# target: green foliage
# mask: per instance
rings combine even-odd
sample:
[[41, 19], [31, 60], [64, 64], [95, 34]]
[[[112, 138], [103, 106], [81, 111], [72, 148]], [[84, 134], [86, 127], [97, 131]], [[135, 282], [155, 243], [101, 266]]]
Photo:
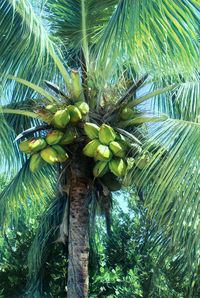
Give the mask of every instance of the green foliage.
[[[56, 2], [49, 0], [46, 8], [50, 10], [50, 17], [54, 19], [52, 26], [52, 31], [66, 42], [70, 42], [70, 48], [75, 49], [81, 46], [82, 35], [81, 26], [81, 1], [69, 1], [66, 3], [62, 0]], [[117, 4], [117, 0], [102, 1], [97, 4], [94, 0], [85, 1], [87, 12], [86, 20], [88, 29], [87, 33], [90, 40], [97, 34], [102, 30], [107, 23], [113, 11], [116, 4]], [[50, 20], [48, 13], [47, 16]], [[90, 14], [87, 13], [90, 12]]]
[[[194, 282], [195, 286], [193, 290], [192, 296], [190, 296], [191, 285], [190, 280], [191, 271], [179, 269], [180, 263], [184, 261], [179, 250], [174, 250], [172, 243], [170, 241], [170, 237], [166, 237], [166, 230], [159, 230], [154, 220], [150, 221], [147, 215], [147, 211], [142, 201], [133, 193], [128, 200], [128, 206], [124, 212], [118, 205], [114, 206], [113, 215], [112, 237], [108, 240], [105, 230], [102, 230], [102, 220], [99, 221], [97, 233], [96, 237], [98, 253], [96, 256], [97, 263], [91, 263], [91, 280], [90, 297], [96, 297], [100, 298], [109, 297], [120, 297], [171, 298], [179, 298], [198, 297], [199, 293], [198, 287], [199, 283], [198, 279]], [[159, 251], [166, 245], [167, 252], [164, 257]], [[98, 271], [95, 271], [96, 265], [98, 264]], [[124, 200], [124, 196], [119, 199]], [[91, 259], [95, 259], [92, 254]]]
[[[17, 146], [13, 146], [12, 140], [13, 141], [14, 140], [13, 135], [13, 131], [12, 129], [5, 120], [2, 114], [0, 109], [0, 162], [1, 168], [6, 168], [8, 169], [11, 164], [13, 168], [17, 167], [17, 163], [20, 161], [16, 162], [16, 156], [19, 157], [18, 152]], [[8, 139], [8, 135], [10, 136]]]
[[[52, 239], [50, 242], [48, 237], [53, 237], [54, 235], [50, 234], [46, 235], [41, 232], [45, 225], [47, 232], [49, 232], [47, 225], [47, 217], [50, 212], [46, 214], [46, 217], [43, 216], [43, 212], [47, 207], [48, 201], [46, 200], [35, 210], [33, 205], [29, 205], [29, 212], [26, 217], [18, 219], [18, 227], [11, 227], [4, 230], [4, 232], [1, 231], [0, 240], [0, 273], [1, 287], [0, 298], [13, 298], [22, 297], [25, 291], [28, 281], [27, 277], [30, 273], [30, 268], [28, 268], [28, 254], [30, 254], [29, 261], [31, 263], [31, 247], [37, 246], [37, 237], [40, 241], [38, 249], [38, 253], [44, 253], [44, 249], [40, 248], [45, 245], [43, 240], [49, 241], [51, 249], [49, 254], [43, 255], [42, 272], [40, 272], [43, 283], [42, 287], [45, 297], [65, 297], [63, 293], [65, 293], [65, 278], [67, 267], [66, 248], [60, 244], [54, 243]], [[9, 184], [6, 180], [3, 174], [0, 178], [0, 190], [4, 189]], [[51, 222], [49, 224], [53, 224], [53, 221], [59, 220], [58, 214], [56, 212], [52, 212]], [[33, 263], [37, 265], [40, 260], [36, 256], [36, 251], [33, 251]], [[37, 281], [38, 275], [34, 275], [32, 270], [33, 277], [36, 279], [35, 284]], [[58, 208], [58, 212], [62, 212], [62, 208]], [[55, 208], [55, 202], [50, 209]], [[55, 227], [52, 225], [51, 228], [54, 232]], [[36, 267], [31, 269], [35, 270], [39, 269]]]
[[[52, 258], [52, 254], [54, 257], [54, 251], [57, 247], [58, 254], [61, 259], [61, 266], [63, 262], [67, 262], [65, 257], [66, 251], [64, 255], [58, 251], [60, 245], [54, 245], [58, 242], [62, 243], [62, 241], [59, 241], [59, 230], [62, 223], [63, 214], [67, 203], [67, 197], [59, 197], [53, 201], [49, 207], [46, 212], [44, 212], [40, 221], [40, 224], [36, 233], [33, 241], [30, 248], [28, 258], [29, 276], [29, 280], [28, 293], [30, 297], [34, 296], [38, 291], [38, 296], [41, 290], [43, 293], [45, 290], [45, 285], [43, 285], [44, 281], [46, 284], [45, 277], [46, 271], [45, 266], [49, 267], [48, 271], [49, 270], [53, 272], [52, 274], [56, 277], [56, 272], [50, 269], [49, 261], [51, 264], [57, 261]], [[67, 267], [61, 271], [65, 274]], [[65, 246], [62, 251], [66, 250]], [[62, 282], [64, 284], [64, 278]]]
[[[200, 99], [200, 78], [199, 74], [195, 72], [187, 82], [182, 78], [181, 82], [178, 83], [176, 88], [175, 88], [170, 92], [164, 94], [160, 94], [156, 97], [153, 98], [153, 106], [154, 110], [160, 111], [168, 114], [171, 118], [180, 119], [187, 120], [185, 121], [199, 122], [200, 107], [199, 97]], [[159, 86], [154, 86], [155, 89]]]
[[[27, 79], [32, 82], [38, 83], [45, 78], [47, 79], [59, 77], [56, 69], [57, 59], [55, 52], [56, 47], [54, 43], [50, 38], [46, 29], [43, 25], [41, 19], [36, 14], [33, 8], [29, 2], [25, 0], [21, 1], [12, 0], [12, 1], [3, 0], [0, 9], [0, 31], [1, 35], [0, 40], [1, 45], [0, 52], [1, 59], [0, 74], [6, 70], [7, 75], [8, 73], [14, 75]], [[25, 97], [30, 97], [31, 93], [26, 90], [28, 89], [18, 85], [11, 85], [8, 82], [9, 92], [7, 92], [9, 102], [11, 97], [13, 102], [25, 100]], [[22, 63], [20, 63], [22, 55], [24, 58]], [[6, 93], [4, 88], [4, 90], [4, 96]], [[44, 70], [41, 72], [41, 67]]]
[[117, 267], [116, 268], [111, 270], [106, 267], [104, 262], [102, 262], [101, 265], [100, 269], [100, 273], [95, 275], [93, 284], [92, 282], [91, 285], [91, 292], [90, 297], [92, 298], [96, 297], [101, 298], [107, 297], [108, 298], [115, 298], [122, 297], [122, 294], [124, 298], [132, 297], [129, 295], [134, 295], [134, 297], [143, 297], [138, 275], [137, 270], [129, 270], [125, 277], [121, 268]]
[[[125, 210], [121, 209], [116, 203], [113, 208], [112, 227], [112, 236], [109, 240], [106, 234], [106, 230], [102, 229], [103, 223], [101, 218], [98, 219], [96, 231], [96, 251], [90, 251], [90, 297], [99, 298], [137, 297], [154, 298], [188, 298], [190, 289], [190, 272], [184, 272], [179, 269], [179, 263], [184, 261], [178, 254], [173, 252], [173, 250], [165, 236], [166, 231], [156, 232], [155, 223], [150, 221], [147, 216], [147, 211], [144, 207], [143, 202], [133, 192], [128, 201], [124, 192], [119, 199], [124, 201]], [[17, 230], [7, 230], [3, 242], [1, 237], [0, 273], [1, 283], [3, 291], [0, 297], [5, 298], [9, 297], [14, 298], [21, 297], [27, 282], [27, 255], [34, 237], [37, 233], [37, 227], [41, 225], [41, 213], [39, 212], [36, 217], [30, 217], [26, 225]], [[56, 242], [51, 242], [49, 252], [46, 251], [40, 273], [40, 280], [38, 289], [42, 288], [43, 297], [55, 297], [64, 298], [66, 295], [67, 261], [67, 248], [60, 243]], [[193, 297], [198, 297], [199, 293], [199, 280], [194, 281]], [[164, 244], [170, 248], [164, 259], [161, 257], [160, 250]], [[40, 296], [39, 292], [31, 293], [26, 297]]]
[[1, 254], [0, 255], [0, 269], [1, 291], [2, 291], [0, 297], [2, 298], [11, 297], [9, 298], [19, 297], [21, 296], [16, 296], [22, 294], [24, 288], [26, 287], [28, 270], [27, 261], [27, 254], [33, 234], [35, 222], [34, 221], [34, 225], [28, 227], [22, 232], [16, 229], [14, 230], [8, 229], [4, 235], [0, 237], [1, 244], [0, 245]]
[[[142, 170], [137, 173], [137, 182], [139, 187], [147, 187], [146, 198], [146, 205], [149, 209], [149, 215], [157, 220], [161, 226], [167, 226], [167, 230], [171, 233], [173, 237], [174, 245], [181, 246], [190, 265], [189, 271], [198, 270], [199, 246], [199, 232], [198, 228], [199, 218], [199, 203], [197, 199], [197, 194], [199, 190], [199, 158], [200, 154], [199, 147], [199, 124], [180, 120], [170, 120], [165, 122], [165, 126], [160, 125], [156, 127], [156, 131], [152, 129], [152, 136], [147, 144], [148, 150], [154, 146], [148, 165]], [[192, 261], [196, 259], [196, 266]], [[183, 189], [183, 185], [188, 187]]]
[[[150, 70], [159, 78], [169, 75], [183, 73], [189, 74], [191, 70], [198, 64], [198, 21], [198, 11], [195, 6], [195, 1], [175, 1], [171, 2], [162, 0], [158, 1], [120, 1], [113, 14], [108, 24], [104, 29], [100, 36], [100, 40], [97, 48], [102, 70], [105, 69], [105, 64], [107, 61], [107, 67], [106, 69], [109, 73], [116, 65], [112, 66], [112, 61], [116, 58], [116, 62], [120, 64], [124, 59], [129, 61], [136, 71], [141, 71], [141, 69]], [[191, 31], [195, 39], [191, 39]], [[186, 21], [189, 26], [184, 26]], [[185, 68], [186, 64], [188, 69]]]
[[[29, 248], [37, 222], [33, 218], [29, 218], [29, 222], [25, 223], [21, 222], [21, 228], [16, 229], [10, 228], [6, 229], [6, 231], [0, 235], [0, 272], [1, 288], [0, 297], [3, 298], [8, 297], [13, 298], [20, 293], [22, 293], [23, 288], [26, 286], [26, 277], [28, 272], [27, 261], [27, 252]], [[5, 176], [1, 175], [0, 178], [0, 190], [2, 191], [8, 184], [7, 180]]]
[[[31, 212], [37, 211], [38, 208], [42, 208], [43, 204], [45, 204], [48, 198], [49, 202], [55, 194], [55, 179], [56, 177], [54, 169], [50, 167], [46, 167], [40, 171], [33, 175], [29, 170], [29, 161], [27, 161], [20, 170], [11, 180], [4, 188], [0, 195], [0, 221], [3, 228], [8, 227], [12, 224], [17, 225], [19, 219], [25, 219], [29, 216]], [[29, 208], [32, 207], [32, 210]], [[51, 177], [51, 179], [48, 178]]]
[[[7, 230], [5, 235], [0, 237], [0, 247], [1, 251], [0, 258], [0, 271], [1, 289], [0, 298], [18, 298], [24, 296], [27, 283], [28, 267], [27, 258], [28, 252], [35, 236], [38, 224], [40, 221], [41, 214], [36, 218], [31, 218], [29, 223], [23, 226], [23, 229]], [[42, 286], [43, 290], [43, 297], [66, 297], [65, 285], [67, 265], [66, 254], [66, 248], [59, 244], [52, 246], [51, 254], [45, 260], [42, 270], [41, 275], [43, 278], [43, 282]], [[30, 296], [26, 295], [28, 297], [35, 297], [31, 294]], [[35, 292], [36, 297], [40, 294]]]

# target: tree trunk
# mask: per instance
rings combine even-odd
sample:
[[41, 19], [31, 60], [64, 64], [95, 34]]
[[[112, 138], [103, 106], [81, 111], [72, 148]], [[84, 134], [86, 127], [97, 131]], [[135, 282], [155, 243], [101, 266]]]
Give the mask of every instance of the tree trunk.
[[67, 293], [67, 298], [88, 298], [88, 289], [89, 283], [88, 270], [89, 248], [89, 238], [88, 234], [89, 224], [88, 198], [89, 188], [89, 181], [85, 175], [84, 170], [85, 169], [81, 170], [80, 163], [74, 163], [71, 168], [71, 174], [69, 186], [70, 209], [69, 222], [68, 252], [68, 270]]

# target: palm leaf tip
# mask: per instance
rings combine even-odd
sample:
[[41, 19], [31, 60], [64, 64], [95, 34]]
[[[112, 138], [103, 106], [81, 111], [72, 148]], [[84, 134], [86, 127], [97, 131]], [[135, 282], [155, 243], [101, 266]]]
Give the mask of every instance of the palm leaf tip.
[[60, 225], [62, 224], [62, 220], [64, 215], [65, 207], [67, 203], [66, 197], [61, 197], [59, 196], [53, 201], [49, 207], [44, 213], [37, 232], [34, 240], [30, 249], [28, 257], [29, 277], [29, 281], [27, 291], [30, 295], [35, 295], [35, 293], [41, 294], [42, 289], [43, 281], [44, 268], [49, 256], [50, 250], [52, 250], [52, 244], [57, 242], [57, 238], [59, 234]]
[[[185, 2], [175, 1], [172, 3], [160, 0], [156, 2], [146, 1], [145, 4], [141, 1], [133, 5], [132, 0], [128, 1], [120, 1], [107, 26], [101, 33], [98, 46], [96, 50], [99, 66], [106, 65], [109, 72], [114, 68], [111, 57], [115, 58], [124, 55], [134, 64], [135, 70], [139, 70], [143, 65], [145, 69], [153, 69], [159, 77], [161, 72], [166, 73], [179, 75], [181, 73], [185, 73], [190, 74], [194, 69], [198, 62], [198, 39], [197, 35], [198, 29], [197, 13], [191, 1], [183, 1]], [[188, 26], [184, 25], [186, 21]]]
[[[174, 243], [179, 243], [184, 247], [190, 247], [187, 253], [187, 260], [191, 263], [193, 259], [193, 249], [200, 247], [200, 243], [197, 237], [191, 236], [197, 233], [196, 227], [199, 221], [198, 217], [199, 203], [196, 197], [199, 187], [199, 158], [200, 154], [199, 145], [199, 124], [189, 122], [180, 120], [174, 120], [170, 119], [165, 122], [165, 126], [161, 124], [152, 131], [152, 138], [144, 145], [144, 150], [150, 151], [153, 143], [157, 144], [151, 153], [149, 161], [143, 169], [139, 171], [133, 170], [133, 175], [140, 187], [148, 187], [148, 195], [146, 203], [149, 210], [150, 216], [154, 217], [161, 226], [167, 224], [171, 231]], [[187, 180], [187, 188], [184, 187]]]
[[[0, 220], [2, 228], [4, 229], [12, 223], [17, 225], [18, 220], [21, 215], [23, 209], [24, 217], [28, 216], [29, 212], [29, 205], [33, 206], [32, 211], [35, 209], [40, 209], [46, 202], [46, 200], [50, 200], [54, 193], [55, 189], [55, 171], [50, 167], [46, 167], [42, 169], [35, 174], [32, 174], [29, 169], [29, 160], [23, 164], [23, 165], [19, 172], [15, 175], [4, 189], [0, 195]], [[14, 212], [10, 212], [11, 209]]]
[[[0, 71], [5, 79], [9, 68], [9, 73], [13, 73], [17, 77], [25, 78], [35, 84], [39, 84], [43, 78], [50, 79], [60, 79], [60, 72], [62, 75], [64, 81], [68, 87], [70, 85], [70, 78], [65, 68], [61, 53], [58, 45], [59, 42], [55, 45], [44, 25], [31, 4], [27, 0], [19, 2], [14, 0], [10, 1], [2, 0], [2, 4], [0, 7], [0, 26], [2, 34], [0, 35], [3, 37], [1, 41], [0, 53], [2, 60]], [[31, 94], [31, 92], [21, 86], [14, 85], [13, 92], [16, 101], [24, 100], [24, 97]], [[18, 63], [23, 58], [24, 63]], [[14, 42], [16, 46], [11, 46]], [[30, 72], [30, 69], [34, 69], [35, 70]], [[9, 56], [7, 54], [9, 49]], [[38, 63], [34, 64], [36, 60]]]

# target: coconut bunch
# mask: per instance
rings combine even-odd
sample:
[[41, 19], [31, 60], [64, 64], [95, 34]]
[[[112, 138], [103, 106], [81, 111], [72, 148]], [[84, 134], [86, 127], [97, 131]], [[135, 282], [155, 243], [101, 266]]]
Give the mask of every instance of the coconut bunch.
[[66, 151], [61, 146], [56, 143], [54, 145], [50, 145], [47, 143], [47, 139], [43, 138], [31, 138], [33, 139], [22, 141], [19, 145], [20, 150], [25, 153], [31, 155], [30, 160], [29, 167], [31, 172], [35, 172], [36, 171], [46, 162], [49, 164], [53, 164], [59, 162], [65, 162], [69, 157]]
[[[94, 159], [95, 163], [93, 169], [93, 173], [94, 177], [101, 177], [110, 172], [116, 176], [116, 177], [123, 178], [126, 174], [128, 166], [128, 160], [133, 144], [130, 145], [123, 136], [118, 133], [110, 126], [106, 124], [99, 126], [93, 123], [86, 122], [84, 126], [84, 131], [88, 138], [88, 142], [83, 149], [83, 154]], [[137, 144], [137, 149], [140, 150], [140, 148]]]
[[78, 128], [80, 122], [84, 121], [89, 112], [89, 105], [84, 100], [83, 92], [81, 83], [81, 79], [78, 71], [72, 69], [71, 74], [71, 85], [70, 94], [66, 95], [58, 86], [45, 80], [46, 85], [56, 93], [62, 100], [60, 102], [57, 98], [54, 103], [46, 104], [43, 108], [36, 111], [38, 118], [49, 125], [50, 129], [46, 130], [46, 135], [42, 137], [27, 139], [23, 141], [19, 144], [19, 149], [24, 153], [30, 155], [30, 161], [29, 166], [31, 171], [34, 172], [38, 170], [45, 162], [52, 165], [56, 163], [65, 163], [69, 158], [69, 154], [67, 145], [71, 144], [77, 139], [78, 135], [77, 126]]
[[[73, 144], [80, 135], [87, 143], [82, 150], [84, 155], [93, 159], [94, 160], [93, 175], [95, 177], [101, 177], [105, 176], [104, 183], [105, 185], [107, 179], [106, 178], [108, 173], [109, 180], [118, 185], [118, 180], [113, 177], [123, 178], [127, 173], [129, 161], [129, 157], [136, 153], [138, 155], [141, 151], [141, 147], [135, 143], [129, 143], [124, 136], [115, 131], [110, 125], [104, 123], [100, 126], [94, 123], [84, 121], [89, 112], [89, 107], [87, 103], [83, 101], [78, 101], [73, 104], [68, 105], [64, 104], [47, 104], [44, 110], [52, 117], [48, 117], [48, 122], [51, 128], [46, 131], [46, 135], [42, 137], [27, 139], [23, 141], [19, 144], [19, 148], [23, 153], [31, 155], [29, 165], [32, 172], [37, 171], [45, 162], [52, 165], [56, 163], [65, 163], [69, 158], [69, 154], [67, 145]], [[80, 122], [83, 123], [83, 131], [80, 130]], [[141, 161], [136, 164], [140, 167]], [[142, 162], [145, 164], [146, 160]]]
[[62, 142], [64, 139], [65, 134], [63, 132], [56, 130], [52, 130], [48, 132], [48, 133], [45, 138], [38, 137], [40, 138], [32, 138], [21, 142], [19, 145], [20, 150], [24, 153], [31, 155], [30, 160], [29, 167], [31, 172], [34, 172], [38, 170], [44, 163], [45, 162], [52, 165], [58, 162], [62, 163], [66, 161], [69, 157], [68, 154], [62, 144]]
[[[52, 95], [52, 104], [48, 100], [41, 109], [35, 111], [39, 119], [46, 123], [42, 129], [44, 131], [41, 137], [34, 137], [26, 139], [19, 144], [20, 150], [26, 154], [30, 155], [30, 169], [33, 173], [46, 163], [53, 165], [57, 163], [64, 163], [71, 158], [70, 153], [82, 150], [82, 154], [92, 159], [90, 166], [94, 177], [106, 184], [107, 180], [112, 180], [115, 188], [119, 181], [121, 181], [134, 166], [141, 169], [147, 164], [149, 157], [145, 155], [141, 157], [141, 141], [132, 134], [132, 129], [137, 126], [149, 121], [130, 103], [130, 96], [118, 100], [119, 104], [112, 106], [106, 106], [102, 105], [98, 109], [91, 106], [91, 112], [89, 106], [85, 99], [90, 102], [83, 91], [81, 79], [79, 71], [71, 70], [71, 84], [66, 95], [56, 84], [46, 81], [47, 86], [57, 94], [57, 99]], [[138, 87], [142, 82], [141, 79], [134, 88]], [[26, 131], [21, 134], [23, 138], [26, 136]], [[113, 123], [118, 123], [118, 128], [114, 127]], [[41, 128], [37, 127], [33, 132], [37, 132]], [[154, 119], [151, 121], [158, 121]]]
[[44, 138], [32, 138], [24, 141], [19, 144], [19, 147], [22, 152], [31, 155], [29, 166], [31, 171], [34, 172], [38, 170], [42, 166], [44, 161], [49, 164], [62, 163], [66, 161], [69, 157], [65, 146], [74, 142], [78, 135], [76, 128], [77, 124], [87, 115], [89, 111], [89, 107], [86, 103], [82, 101], [78, 101], [73, 105], [60, 105], [52, 104], [46, 106], [43, 115], [46, 110], [52, 117], [48, 117], [51, 128], [47, 133]]
[[61, 105], [61, 107], [60, 107], [56, 104], [51, 104], [46, 106], [45, 109], [48, 113], [51, 113], [50, 120], [50, 124], [56, 128], [61, 130], [65, 129], [68, 124], [76, 125], [78, 122], [82, 121], [89, 112], [89, 107], [87, 103], [83, 101], [78, 101], [73, 104], [67, 105]]

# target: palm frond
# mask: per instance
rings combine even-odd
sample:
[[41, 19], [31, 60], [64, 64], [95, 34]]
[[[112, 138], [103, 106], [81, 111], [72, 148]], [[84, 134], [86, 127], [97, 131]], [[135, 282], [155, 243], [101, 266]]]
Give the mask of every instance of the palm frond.
[[5, 78], [13, 80], [21, 84], [22, 85], [31, 89], [35, 92], [36, 92], [42, 96], [46, 98], [48, 98], [46, 99], [50, 101], [48, 102], [51, 102], [56, 101], [52, 98], [54, 97], [45, 90], [39, 86], [35, 84], [34, 84], [31, 82], [20, 78], [15, 76], [9, 75]]
[[[68, 75], [61, 61], [60, 54], [58, 46], [51, 40], [48, 32], [45, 28], [40, 19], [34, 12], [33, 8], [27, 0], [20, 1], [12, 0], [2, 0], [0, 7], [0, 52], [1, 60], [0, 71], [3, 75], [10, 73], [37, 84], [43, 79], [56, 79], [60, 78], [58, 68], [64, 79], [68, 84]], [[30, 97], [30, 92], [25, 88], [8, 83], [10, 88], [7, 98], [17, 101], [24, 100], [24, 97]]]
[[165, 94], [170, 91], [175, 89], [176, 86], [177, 88], [177, 84], [172, 84], [174, 85], [169, 85], [166, 87], [159, 89], [156, 90], [152, 92], [148, 92], [145, 94], [137, 98], [131, 102], [130, 102], [128, 106], [130, 107], [134, 107], [144, 102], [149, 99], [153, 98], [158, 95], [160, 95], [164, 93]]
[[[101, 71], [106, 68], [109, 72], [119, 64], [123, 64], [129, 60], [136, 72], [141, 73], [142, 70], [148, 72], [153, 71], [155, 75], [159, 78], [167, 75], [189, 73], [198, 65], [198, 58], [199, 54], [198, 45], [198, 38], [197, 34], [198, 30], [199, 16], [194, 1], [182, 1], [178, 0], [171, 2], [166, 0], [152, 1], [143, 0], [137, 1], [128, 0], [128, 1], [121, 0], [115, 10], [108, 24], [101, 33], [96, 49], [99, 65]], [[115, 60], [115, 65], [112, 64]]]
[[[134, 208], [134, 204], [131, 201], [129, 204], [130, 214], [134, 211], [140, 218], [140, 224], [142, 228], [139, 235], [140, 240], [136, 239], [137, 243], [142, 243], [146, 241], [145, 250], [148, 249], [148, 253], [151, 254], [156, 252], [157, 258], [156, 262], [158, 267], [162, 270], [166, 271], [166, 264], [170, 259], [170, 274], [177, 277], [178, 275], [183, 280], [188, 279], [187, 297], [194, 297], [193, 295], [195, 291], [194, 285], [197, 280], [196, 274], [198, 270], [198, 264], [192, 265], [188, 256], [188, 246], [186, 246], [184, 242], [178, 241], [173, 241], [173, 225], [164, 226], [157, 222], [156, 218], [154, 217], [149, 218], [148, 213], [148, 208], [146, 208], [145, 198], [148, 194], [148, 187], [144, 192], [139, 190], [138, 194], [139, 198], [136, 202], [136, 208]], [[195, 259], [197, 262], [198, 256], [196, 253]]]
[[[33, 212], [34, 208], [38, 209], [41, 205], [43, 201], [51, 199], [55, 193], [56, 179], [56, 170], [49, 166], [45, 167], [36, 173], [32, 174], [29, 169], [29, 161], [27, 161], [22, 167], [20, 171], [15, 175], [5, 188], [0, 195], [0, 223], [2, 228], [8, 227], [11, 224], [17, 223], [19, 218], [23, 214], [24, 217], [28, 216], [30, 211]], [[29, 208], [31, 205], [33, 208]]]
[[200, 108], [200, 82], [198, 77], [191, 80], [185, 81], [177, 85], [173, 90], [162, 95], [156, 96], [152, 101], [152, 108], [157, 111], [167, 113], [170, 117], [175, 118], [186, 120], [186, 121], [199, 122]]
[[[67, 49], [68, 53], [72, 53], [73, 56], [76, 53], [80, 53], [83, 43], [83, 23], [82, 25], [83, 18], [85, 18], [86, 30], [89, 47], [95, 42], [95, 37], [107, 24], [116, 4], [117, 4], [118, 0], [104, 0], [100, 1], [90, 0], [84, 1], [86, 14], [83, 16], [81, 8], [81, 1], [77, 0], [68, 0], [67, 2], [63, 0], [56, 1], [51, 0], [46, 3], [47, 16], [48, 20], [51, 20], [51, 29], [54, 35], [62, 39]], [[75, 61], [71, 62], [75, 64]]]
[[34, 240], [30, 249], [28, 259], [29, 275], [29, 279], [27, 295], [29, 297], [35, 297], [36, 293], [38, 298], [40, 297], [43, 286], [42, 287], [44, 271], [44, 266], [48, 258], [53, 246], [58, 238], [60, 225], [61, 225], [65, 208], [67, 202], [67, 198], [64, 196], [58, 196], [51, 204], [48, 209], [44, 212], [37, 232]]
[[143, 170], [133, 170], [133, 177], [137, 178], [137, 182], [140, 187], [147, 187], [148, 190], [146, 203], [149, 210], [149, 214], [156, 219], [160, 226], [164, 225], [167, 230], [171, 230], [172, 236], [172, 240], [175, 245], [179, 243], [187, 247], [187, 256], [192, 268], [197, 269], [198, 263], [198, 251], [200, 247], [200, 234], [199, 229], [200, 221], [199, 217], [200, 205], [198, 198], [200, 181], [200, 149], [199, 145], [200, 137], [200, 124], [180, 120], [171, 120], [165, 121], [165, 125], [157, 125], [154, 129], [150, 127], [151, 139], [145, 144], [144, 151], [150, 152], [150, 158]]
[[[18, 144], [14, 142], [17, 135], [29, 128], [40, 124], [38, 117], [34, 118], [28, 115], [33, 113], [28, 111], [37, 110], [42, 104], [42, 100], [40, 100], [40, 104], [37, 100], [33, 100], [29, 99], [31, 100], [26, 100], [21, 102], [11, 103], [7, 105], [0, 106], [1, 110], [0, 111], [0, 134], [1, 136], [0, 141], [1, 145], [0, 147], [1, 153], [1, 157], [0, 162], [1, 166], [4, 170], [4, 172], [12, 176], [16, 171], [20, 169], [23, 163], [26, 159], [26, 156], [19, 151]], [[5, 114], [5, 111], [10, 112]], [[24, 116], [24, 110], [26, 111]], [[11, 110], [14, 113], [10, 113]]]
[[10, 171], [6, 171], [6, 169], [12, 170], [10, 169], [18, 168], [18, 164], [20, 164], [19, 153], [18, 149], [16, 145], [13, 145], [14, 137], [13, 138], [14, 132], [13, 130], [6, 121], [2, 114], [0, 112], [0, 165], [1, 169], [4, 169], [7, 174], [12, 175]]

